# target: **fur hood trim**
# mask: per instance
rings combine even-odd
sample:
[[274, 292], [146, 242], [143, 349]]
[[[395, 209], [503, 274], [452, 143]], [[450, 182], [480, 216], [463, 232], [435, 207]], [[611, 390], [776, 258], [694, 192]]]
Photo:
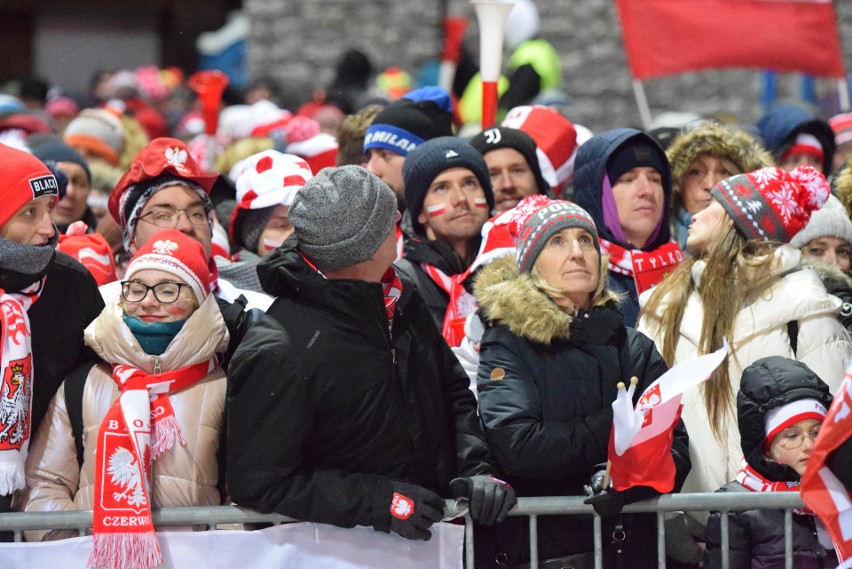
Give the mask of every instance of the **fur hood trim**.
[[774, 162], [770, 154], [753, 138], [743, 130], [730, 126], [709, 123], [677, 137], [667, 151], [668, 158], [671, 164], [674, 192], [679, 193], [689, 165], [702, 154], [708, 154], [729, 160], [741, 168], [742, 172], [750, 172], [767, 166], [771, 166]]
[[807, 257], [803, 255], [802, 260], [803, 266], [810, 269], [816, 273], [825, 286], [826, 290], [831, 291], [845, 288], [852, 289], [852, 277], [842, 272], [839, 268], [812, 257]]
[[[487, 321], [498, 321], [507, 326], [512, 333], [537, 343], [547, 345], [558, 339], [569, 339], [572, 316], [564, 311], [543, 291], [535, 285], [532, 276], [528, 273], [518, 274], [517, 262], [514, 256], [509, 256], [494, 261], [481, 269], [475, 280], [474, 291], [480, 309]], [[617, 295], [605, 289], [595, 306], [600, 306], [618, 299]], [[606, 258], [603, 257], [600, 271], [602, 278], [606, 278], [607, 272]]]

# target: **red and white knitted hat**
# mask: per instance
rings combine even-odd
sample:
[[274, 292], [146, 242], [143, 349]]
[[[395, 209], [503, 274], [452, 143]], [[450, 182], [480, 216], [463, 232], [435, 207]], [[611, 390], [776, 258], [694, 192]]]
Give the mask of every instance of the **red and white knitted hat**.
[[501, 126], [523, 130], [535, 140], [537, 147], [537, 154], [542, 175], [552, 188], [559, 188], [572, 178], [574, 166], [573, 158], [577, 145], [577, 132], [572, 122], [553, 108], [541, 105], [515, 107], [508, 112]]
[[829, 123], [835, 136], [835, 142], [837, 146], [851, 142], [852, 142], [852, 113], [842, 113], [832, 117], [829, 121]]
[[792, 156], [803, 155], [812, 156], [818, 163], [822, 163], [825, 153], [822, 145], [815, 135], [805, 133], [799, 133], [794, 140], [793, 144], [783, 152], [781, 159], [784, 160]]
[[175, 229], [168, 229], [160, 232], [153, 238], [148, 240], [133, 256], [125, 274], [125, 280], [132, 280], [133, 276], [141, 270], [152, 269], [163, 271], [172, 274], [191, 287], [199, 303], [206, 299], [210, 292], [210, 284], [211, 278], [207, 256], [200, 242]]
[[827, 408], [814, 398], [807, 398], [794, 401], [785, 405], [771, 410], [767, 413], [765, 421], [765, 428], [766, 434], [765, 445], [768, 449], [774, 438], [784, 430], [803, 420], [812, 419], [823, 420], [827, 415]]
[[85, 266], [95, 279], [99, 286], [118, 280], [114, 256], [110, 246], [105, 237], [98, 233], [85, 233], [87, 226], [83, 221], [78, 221], [71, 224], [65, 234], [59, 236], [58, 250], [72, 256]]
[[339, 147], [336, 137], [330, 134], [321, 132], [321, 126], [316, 120], [303, 116], [295, 116], [288, 124], [286, 128], [286, 152], [304, 158], [310, 167], [311, 171], [315, 173], [326, 167], [336, 167], [337, 152]]
[[233, 212], [229, 226], [229, 231], [232, 241], [238, 242], [240, 219], [244, 211], [264, 209], [280, 205], [290, 205], [297, 192], [314, 174], [305, 159], [292, 154], [286, 154], [273, 150], [267, 150], [248, 157], [244, 162], [243, 169], [236, 181], [236, 194], [237, 204]]
[[812, 213], [824, 205], [830, 193], [830, 185], [820, 172], [809, 166], [803, 166], [788, 172], [778, 168], [770, 167], [727, 178], [712, 188], [711, 194], [723, 207], [733, 220], [736, 227], [747, 239], [760, 241], [773, 240], [788, 243], [808, 222]]

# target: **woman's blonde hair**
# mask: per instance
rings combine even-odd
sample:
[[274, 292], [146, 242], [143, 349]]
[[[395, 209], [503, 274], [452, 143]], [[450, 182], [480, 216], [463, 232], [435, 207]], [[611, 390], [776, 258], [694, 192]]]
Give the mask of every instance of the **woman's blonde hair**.
[[[608, 279], [608, 264], [609, 256], [605, 255], [599, 255], [600, 260], [599, 273], [597, 285], [591, 296], [590, 307], [600, 306], [611, 301], [620, 302], [622, 299], [622, 295], [616, 292], [610, 290], [606, 287]], [[548, 282], [540, 273], [534, 264], [530, 272], [530, 277], [533, 284], [555, 301], [563, 301], [570, 306], [574, 306], [572, 301], [557, 287]], [[556, 302], [561, 306], [560, 302]]]
[[[775, 259], [773, 252], [780, 246], [780, 242], [747, 240], [732, 225], [701, 259], [706, 263], [697, 287], [692, 277], [692, 268], [699, 259], [687, 259], [669, 276], [656, 286], [648, 301], [642, 309], [639, 315], [659, 315], [659, 334], [663, 340], [661, 353], [668, 366], [673, 365], [685, 308], [691, 294], [697, 291], [705, 316], [701, 324], [698, 353], [707, 354], [721, 348], [724, 340], [733, 345], [732, 330], [737, 314], [744, 308], [765, 294], [778, 276], [771, 270]], [[701, 387], [712, 433], [719, 437], [735, 403], [726, 359]], [[669, 299], [666, 308], [661, 313], [661, 305], [664, 299]], [[732, 351], [728, 357], [737, 357]]]

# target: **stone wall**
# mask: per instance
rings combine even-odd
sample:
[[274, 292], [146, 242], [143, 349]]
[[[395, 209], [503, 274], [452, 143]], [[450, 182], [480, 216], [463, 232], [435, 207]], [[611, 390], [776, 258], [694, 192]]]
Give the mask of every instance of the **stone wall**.
[[[326, 85], [333, 79], [336, 59], [347, 48], [357, 48], [367, 53], [378, 70], [395, 64], [416, 75], [423, 64], [438, 55], [440, 50], [442, 4], [447, 4], [452, 15], [468, 15], [471, 20], [465, 42], [472, 54], [478, 53], [478, 27], [470, 3], [465, 0], [304, 0], [297, 1], [244, 0], [244, 8], [252, 21], [248, 51], [248, 69], [253, 76], [264, 74], [277, 78], [285, 86], [290, 102], [304, 101], [315, 87]], [[571, 119], [596, 131], [641, 123], [624, 55], [617, 12], [614, 0], [539, 0], [540, 35], [551, 42], [563, 58], [563, 89], [571, 101]], [[760, 72], [737, 70], [695, 73], [645, 82], [645, 91], [654, 116], [668, 110], [686, 110], [702, 113], [729, 113], [747, 122], [755, 121], [764, 112], [761, 106], [762, 78]], [[852, 70], [852, 2], [835, 2], [847, 69]], [[779, 98], [798, 99], [800, 78], [790, 73], [780, 81]], [[818, 80], [817, 96], [827, 101], [826, 109], [831, 112], [835, 89], [834, 82]]]

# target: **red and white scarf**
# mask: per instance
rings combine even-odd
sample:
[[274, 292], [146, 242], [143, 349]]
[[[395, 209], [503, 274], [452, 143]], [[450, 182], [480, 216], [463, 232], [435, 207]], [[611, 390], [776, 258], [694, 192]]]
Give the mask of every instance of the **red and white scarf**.
[[[799, 491], [800, 481], [771, 481], [767, 479], [749, 465], [744, 457], [741, 462], [741, 467], [737, 474], [736, 479], [741, 485], [750, 491], [754, 492]], [[798, 514], [814, 514], [810, 509], [797, 509], [793, 511]]]
[[752, 492], [798, 491], [800, 483], [800, 481], [770, 481], [764, 477], [748, 464], [744, 457], [741, 462], [741, 467], [737, 474], [736, 479], [739, 483]]
[[665, 276], [673, 271], [683, 259], [683, 252], [675, 241], [670, 241], [651, 251], [643, 251], [636, 249], [628, 250], [616, 244], [600, 238], [601, 254], [609, 255], [609, 271], [633, 277], [637, 292], [639, 294], [661, 282]]
[[402, 289], [402, 281], [396, 273], [393, 267], [390, 267], [383, 276], [382, 281], [383, 291], [387, 317], [388, 320], [389, 334], [392, 330], [393, 320], [397, 303], [401, 295]]
[[130, 569], [149, 569], [162, 564], [163, 560], [153, 525], [151, 509], [151, 462], [161, 454], [173, 448], [176, 441], [185, 446], [168, 394], [190, 387], [201, 380], [217, 366], [216, 357], [208, 361], [160, 374], [150, 374], [133, 366], [117, 364], [113, 366], [113, 378], [122, 393], [107, 412], [100, 426], [96, 452], [93, 527], [93, 550], [88, 562], [89, 568]]
[[442, 325], [442, 335], [451, 347], [459, 346], [464, 336], [464, 325], [467, 317], [477, 310], [477, 300], [464, 288], [463, 283], [470, 275], [469, 271], [450, 276], [431, 264], [423, 262], [420, 265], [423, 270], [449, 297], [449, 301]]
[[31, 427], [31, 408], [33, 371], [30, 322], [27, 312], [37, 299], [43, 287], [44, 278], [19, 292], [10, 292], [0, 289], [0, 347], [2, 351], [2, 377], [0, 385], [0, 496], [9, 495], [25, 486], [24, 466], [28, 450]]

